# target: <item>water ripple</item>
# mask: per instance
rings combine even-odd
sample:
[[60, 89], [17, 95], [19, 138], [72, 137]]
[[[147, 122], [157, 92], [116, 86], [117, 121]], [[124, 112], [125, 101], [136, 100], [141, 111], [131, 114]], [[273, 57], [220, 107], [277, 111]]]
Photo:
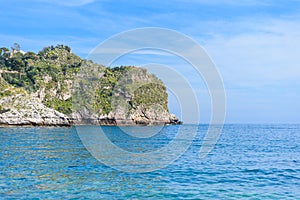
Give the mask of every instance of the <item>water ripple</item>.
[[[198, 133], [192, 145], [182, 157], [166, 168], [149, 173], [136, 174], [132, 173], [123, 173], [112, 169], [98, 162], [83, 146], [74, 128], [0, 128], [0, 198], [31, 199], [35, 198], [48, 199], [60, 199], [64, 198], [71, 199], [134, 199], [300, 199], [300, 162], [299, 158], [300, 152], [300, 125], [226, 125], [219, 141], [211, 154], [202, 160], [198, 159], [198, 153], [208, 125], [199, 125]], [[161, 133], [149, 138], [136, 138], [123, 134], [119, 134], [119, 129], [112, 127], [106, 127], [109, 131], [108, 136], [115, 144], [129, 151], [138, 152], [152, 151], [168, 144], [174, 136], [174, 125], [162, 129]], [[189, 125], [184, 125], [188, 135]]]

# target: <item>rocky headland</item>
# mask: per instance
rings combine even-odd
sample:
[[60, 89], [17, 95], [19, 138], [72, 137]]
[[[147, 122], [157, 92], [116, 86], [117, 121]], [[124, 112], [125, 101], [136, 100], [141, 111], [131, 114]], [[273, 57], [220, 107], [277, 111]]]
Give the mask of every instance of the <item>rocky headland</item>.
[[103, 66], [81, 58], [71, 52], [71, 50], [68, 46], [60, 45], [45, 48], [36, 54], [33, 52], [22, 52], [18, 49], [14, 49], [10, 51], [6, 48], [0, 48], [0, 126], [61, 126], [84, 125], [154, 125], [177, 124], [181, 123], [175, 115], [169, 113], [168, 108], [168, 97], [165, 86], [162, 81], [155, 76], [149, 73], [146, 69], [130, 66], [125, 66], [110, 68]]

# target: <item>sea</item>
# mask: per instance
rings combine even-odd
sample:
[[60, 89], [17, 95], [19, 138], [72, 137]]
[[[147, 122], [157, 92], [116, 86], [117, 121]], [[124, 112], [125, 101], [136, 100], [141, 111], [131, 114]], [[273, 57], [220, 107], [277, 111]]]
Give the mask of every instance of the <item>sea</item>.
[[[199, 158], [199, 152], [202, 147], [209, 125], [202, 124], [200, 125], [177, 125], [161, 127], [101, 127], [102, 132], [114, 146], [132, 155], [146, 155], [154, 151], [158, 152], [169, 145], [175, 140], [178, 129], [182, 129], [187, 136], [191, 136], [192, 140], [184, 152], [165, 166], [158, 165], [159, 161], [169, 159], [168, 154], [161, 154], [157, 162], [138, 165], [139, 171], [129, 170], [137, 168], [136, 163], [127, 161], [128, 157], [124, 157], [112, 148], [109, 148], [95, 138], [96, 147], [108, 156], [100, 158], [88, 148], [83, 140], [84, 135], [99, 129], [100, 127], [88, 126], [79, 129], [75, 127], [34, 127], [0, 128], [0, 199], [156, 199], [296, 199], [300, 199], [300, 125], [294, 124], [225, 124], [215, 145], [207, 155]], [[175, 150], [182, 148], [181, 143], [177, 141]], [[114, 159], [114, 165], [110, 165], [106, 158]], [[118, 162], [123, 168], [116, 167]], [[155, 168], [147, 168], [148, 164]], [[182, 145], [187, 145], [183, 141]]]

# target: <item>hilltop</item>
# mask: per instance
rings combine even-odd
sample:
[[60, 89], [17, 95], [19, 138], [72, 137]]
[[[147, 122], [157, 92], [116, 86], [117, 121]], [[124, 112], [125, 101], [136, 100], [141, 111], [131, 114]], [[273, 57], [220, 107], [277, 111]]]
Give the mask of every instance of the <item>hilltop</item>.
[[133, 125], [140, 124], [144, 125], [161, 124], [176, 124], [180, 122], [175, 115], [169, 114], [168, 107], [168, 97], [165, 86], [162, 81], [145, 69], [132, 66], [123, 66], [112, 68], [106, 67], [81, 58], [73, 53], [70, 47], [61, 45], [46, 47], [37, 53], [21, 51], [19, 46], [15, 45], [11, 51], [7, 48], [0, 48], [0, 125], [35, 125], [58, 126], [66, 126], [80, 124], [115, 125]]

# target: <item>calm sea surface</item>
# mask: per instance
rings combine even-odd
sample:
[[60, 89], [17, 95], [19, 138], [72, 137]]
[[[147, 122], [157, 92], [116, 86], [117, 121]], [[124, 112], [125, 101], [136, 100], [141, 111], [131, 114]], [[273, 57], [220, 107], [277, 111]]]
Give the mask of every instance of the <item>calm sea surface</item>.
[[[213, 151], [203, 159], [198, 159], [198, 153], [207, 129], [207, 125], [199, 125], [197, 135], [192, 144], [183, 156], [167, 167], [150, 173], [127, 173], [118, 171], [102, 164], [97, 160], [86, 150], [74, 128], [0, 128], [0, 199], [68, 199], [72, 198], [79, 199], [300, 199], [300, 125], [225, 125], [220, 138]], [[121, 148], [134, 152], [145, 152], [160, 148], [168, 144], [180, 126], [169, 126], [162, 129], [160, 133], [150, 138], [136, 138], [123, 133], [116, 127], [104, 127], [107, 137]], [[182, 125], [187, 134], [191, 134], [188, 130], [193, 130], [196, 125]], [[127, 126], [127, 131], [136, 132], [136, 128]]]

